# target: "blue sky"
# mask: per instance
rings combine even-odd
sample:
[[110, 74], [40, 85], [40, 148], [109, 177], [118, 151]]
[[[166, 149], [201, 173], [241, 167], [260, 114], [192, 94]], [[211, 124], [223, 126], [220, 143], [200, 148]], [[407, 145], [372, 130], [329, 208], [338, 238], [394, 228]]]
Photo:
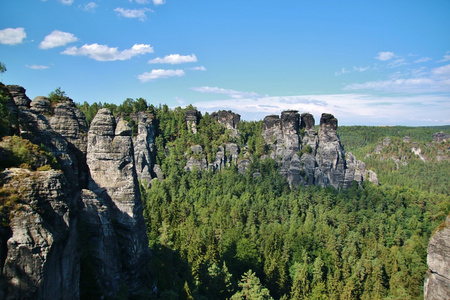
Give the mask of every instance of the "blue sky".
[[2, 81], [6, 84], [17, 84], [25, 87], [30, 98], [47, 94], [59, 86], [76, 102], [106, 102], [120, 104], [124, 99], [142, 97], [154, 105], [166, 103], [171, 107], [193, 105], [203, 112], [224, 109], [239, 112], [245, 120], [255, 120], [290, 109], [313, 113], [317, 123], [322, 112], [334, 113], [341, 125], [450, 125], [450, 1], [400, 1], [321, 1], [299, 0], [271, 1], [139, 0], [2, 0], [0, 6], [0, 60], [7, 68]]

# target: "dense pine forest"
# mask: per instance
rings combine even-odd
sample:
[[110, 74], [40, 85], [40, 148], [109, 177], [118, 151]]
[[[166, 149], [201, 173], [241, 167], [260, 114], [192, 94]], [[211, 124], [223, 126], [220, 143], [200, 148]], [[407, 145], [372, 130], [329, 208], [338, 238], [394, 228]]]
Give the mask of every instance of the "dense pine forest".
[[[368, 182], [345, 189], [292, 186], [279, 174], [276, 161], [267, 157], [269, 150], [262, 135], [262, 121], [240, 121], [238, 129], [240, 134], [234, 135], [207, 113], [200, 115], [196, 134], [188, 129], [185, 119], [186, 111], [196, 109], [192, 106], [171, 108], [166, 105], [151, 106], [144, 98], [126, 100], [120, 105], [103, 103], [77, 104], [90, 123], [100, 108], [109, 108], [114, 115], [128, 121], [132, 128], [133, 135], [137, 135], [137, 125], [132, 115], [143, 111], [151, 115], [155, 133], [156, 162], [161, 168], [165, 179], [154, 179], [150, 182], [141, 182], [140, 186], [150, 248], [152, 252], [151, 267], [155, 295], [161, 299], [422, 299], [424, 278], [427, 270], [427, 247], [431, 235], [450, 211], [450, 175], [449, 141], [433, 141], [433, 134], [442, 131], [450, 134], [450, 126], [434, 127], [373, 127], [357, 126], [339, 127], [338, 132], [346, 152], [351, 152], [378, 174], [379, 186]], [[238, 159], [247, 158], [252, 162], [244, 174], [232, 163], [221, 171], [184, 170], [188, 156], [201, 156], [210, 162], [214, 161], [218, 148], [229, 142], [236, 143], [242, 150]], [[22, 163], [32, 164], [31, 149], [52, 162], [46, 151], [35, 145], [5, 137], [3, 144], [11, 143], [11, 153], [15, 153]], [[9, 113], [2, 97], [0, 104], [0, 133], [6, 136]], [[47, 97], [53, 102], [66, 97], [64, 92], [58, 89]], [[190, 151], [192, 145], [201, 145], [204, 150], [201, 154]]]
[[[196, 135], [187, 129], [184, 119], [185, 111], [194, 107], [171, 109], [164, 105], [156, 107], [141, 99], [128, 99], [119, 106], [99, 103], [79, 105], [89, 122], [100, 107], [108, 107], [117, 115], [128, 116], [139, 111], [146, 111], [153, 114], [156, 133], [157, 160], [164, 173], [164, 180], [141, 184], [150, 246], [153, 252], [152, 266], [160, 299], [423, 299], [423, 283], [426, 270], [426, 250], [430, 236], [450, 210], [448, 142], [436, 143], [432, 141], [433, 134], [439, 131], [449, 132], [450, 126], [438, 127], [371, 127], [359, 126], [339, 127], [338, 132], [346, 151], [352, 152], [378, 174], [380, 185], [366, 184], [339, 191], [333, 188], [301, 187], [291, 188], [284, 177], [278, 175], [276, 162], [262, 157], [268, 150], [261, 135], [262, 122], [239, 122], [239, 137], [232, 137], [223, 126], [206, 114], [201, 117]], [[227, 142], [235, 142], [246, 149], [251, 156], [251, 165], [245, 174], [239, 173], [235, 164], [219, 172], [193, 170], [185, 172], [186, 154], [191, 156], [189, 145], [202, 145], [207, 161], [212, 161], [219, 146]], [[420, 148], [426, 160], [411, 151], [412, 147]], [[446, 159], [436, 159], [441, 153]], [[253, 175], [256, 169], [261, 176]]]

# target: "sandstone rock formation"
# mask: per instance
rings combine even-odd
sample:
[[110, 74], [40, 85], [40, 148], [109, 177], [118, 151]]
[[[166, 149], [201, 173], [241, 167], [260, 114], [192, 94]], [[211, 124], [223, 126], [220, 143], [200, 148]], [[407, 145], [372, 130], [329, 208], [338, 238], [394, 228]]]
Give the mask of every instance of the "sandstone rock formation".
[[75, 198], [70, 193], [69, 183], [65, 179], [62, 172], [53, 170], [32, 172], [24, 169], [12, 169], [2, 172], [3, 188], [9, 188], [15, 191], [20, 200], [10, 221], [10, 236], [1, 236], [3, 251], [6, 255], [2, 269], [2, 284], [0, 292], [0, 299], [79, 299], [79, 260], [77, 222], [74, 212], [76, 208]]
[[151, 115], [146, 113], [138, 113], [137, 120], [138, 126], [138, 130], [137, 135], [133, 137], [134, 153], [135, 164], [137, 176], [140, 181], [144, 184], [144, 182], [148, 184], [150, 183], [152, 179], [157, 176], [153, 170], [155, 165], [155, 157], [156, 151], [154, 143], [155, 143], [155, 129], [153, 124], [153, 120]]
[[[46, 97], [37, 97], [31, 104], [22, 87], [10, 86], [15, 102], [13, 112], [18, 120], [18, 134], [36, 144], [44, 146], [57, 158], [61, 171], [30, 171], [22, 169], [5, 170], [1, 175], [2, 189], [10, 189], [20, 200], [7, 227], [0, 227], [0, 299], [78, 299], [86, 294], [86, 272], [97, 279], [92, 284], [98, 287], [97, 296], [114, 296], [124, 284], [128, 287], [131, 296], [137, 293], [147, 284], [151, 285], [146, 266], [150, 257], [135, 166], [131, 128], [125, 121], [116, 122], [109, 111], [102, 110], [94, 120], [88, 137], [85, 117], [70, 98], [65, 98], [59, 103], [50, 103]], [[143, 132], [142, 139], [152, 141]], [[139, 134], [135, 143], [139, 144]], [[144, 121], [143, 125], [150, 125]]]
[[234, 113], [230, 111], [221, 110], [217, 112], [213, 112], [211, 115], [212, 118], [216, 120], [220, 123], [224, 125], [227, 129], [231, 131], [232, 135], [232, 136], [236, 137], [238, 136], [238, 132], [237, 128], [240, 121], [240, 117], [242, 117], [238, 114]]
[[429, 269], [426, 276], [424, 287], [424, 299], [427, 300], [450, 299], [450, 216], [448, 216], [431, 238], [428, 247], [427, 254], [427, 263]]
[[187, 127], [192, 133], [196, 134], [197, 132], [197, 127], [200, 117], [200, 112], [195, 109], [190, 109], [185, 112], [185, 119]]
[[424, 292], [424, 299], [427, 300], [450, 299], [450, 216], [447, 216], [447, 219], [439, 227], [433, 236], [432, 236], [428, 245], [427, 255], [428, 271], [425, 279]]
[[[108, 209], [111, 218], [115, 223], [115, 233], [120, 251], [120, 255], [113, 258], [120, 261], [116, 263], [122, 266], [122, 278], [118, 278], [115, 287], [120, 287], [120, 281], [124, 280], [132, 292], [137, 292], [138, 288], [142, 287], [145, 265], [149, 258], [148, 243], [143, 215], [143, 210], [134, 161], [134, 150], [131, 135], [131, 128], [127, 122], [122, 120], [117, 123], [111, 112], [107, 109], [100, 109], [92, 122], [88, 135], [87, 162], [90, 172], [89, 189], [97, 195]], [[95, 269], [101, 269], [110, 263], [105, 260]]]
[[[281, 175], [285, 175], [292, 186], [303, 185], [317, 185], [325, 187], [330, 185], [336, 188], [348, 188], [353, 181], [362, 182], [367, 180], [378, 183], [375, 172], [366, 171], [364, 163], [359, 161], [350, 153], [345, 154], [337, 133], [337, 120], [332, 114], [323, 114], [320, 123], [319, 132], [315, 133], [314, 119], [311, 114], [305, 113], [300, 116], [297, 111], [286, 111], [281, 113], [281, 119], [276, 115], [267, 116], [263, 122], [263, 137], [271, 149], [269, 156], [278, 162]], [[301, 139], [298, 132], [302, 134]]]

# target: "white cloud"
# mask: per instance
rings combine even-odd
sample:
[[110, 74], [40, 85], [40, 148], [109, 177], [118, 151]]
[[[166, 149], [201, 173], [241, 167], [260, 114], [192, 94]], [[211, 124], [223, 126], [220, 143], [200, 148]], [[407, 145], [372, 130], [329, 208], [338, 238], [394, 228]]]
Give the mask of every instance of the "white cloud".
[[113, 10], [120, 16], [127, 18], [136, 18], [140, 20], [141, 21], [145, 21], [147, 17], [146, 13], [148, 12], [152, 12], [152, 10], [148, 8], [136, 9], [128, 9], [120, 8], [120, 7]]
[[26, 65], [26, 67], [31, 69], [38, 70], [42, 70], [50, 68], [48, 67], [50, 66], [40, 65]]
[[450, 103], [447, 97], [438, 95], [422, 95], [399, 97], [382, 97], [363, 94], [349, 94], [313, 95], [275, 96], [262, 96], [257, 98], [229, 99], [196, 102], [191, 103], [201, 111], [211, 112], [223, 109], [229, 109], [240, 114], [244, 120], [260, 120], [269, 114], [279, 114], [285, 110], [297, 110], [301, 113], [306, 112], [313, 114], [317, 124], [322, 113], [332, 113], [339, 120], [339, 124], [352, 125], [431, 125], [427, 119], [438, 120], [438, 123], [447, 124]]
[[155, 69], [150, 72], [146, 72], [142, 74], [138, 75], [138, 79], [142, 82], [146, 82], [151, 81], [162, 78], [177, 77], [181, 77], [185, 75], [185, 72], [182, 70], [176, 69], [178, 70], [174, 70], [168, 69], [170, 70], [160, 69]]
[[[150, 2], [147, 0], [136, 0], [136, 3], [141, 4], [147, 4]], [[129, 1], [132, 2], [132, 0]]]
[[228, 89], [219, 88], [217, 87], [211, 87], [205, 86], [201, 87], [194, 87], [190, 89], [201, 93], [220, 94], [226, 95], [234, 99], [245, 98], [253, 98], [258, 97], [260, 96], [256, 93], [252, 92], [245, 92]]
[[359, 67], [353, 66], [353, 70], [356, 71], [360, 72], [364, 72], [370, 69], [370, 68], [369, 66], [365, 67]]
[[154, 52], [152, 47], [150, 45], [142, 44], [136, 44], [132, 46], [133, 47], [119, 52], [117, 47], [109, 47], [106, 45], [100, 45], [95, 43], [90, 45], [86, 44], [79, 48], [75, 47], [70, 47], [63, 51], [62, 54], [76, 56], [87, 56], [92, 59], [99, 61], [107, 61], [126, 60], [130, 59], [135, 56], [141, 55]]
[[85, 5], [81, 7], [85, 11], [91, 11], [91, 12], [95, 10], [98, 6], [95, 2], [90, 2]]
[[393, 52], [379, 52], [377, 56], [375, 58], [381, 61], [386, 61], [391, 59], [395, 56]]
[[153, 64], [177, 64], [193, 62], [197, 62], [197, 58], [194, 54], [190, 55], [189, 55], [169, 54], [171, 55], [168, 55], [163, 58], [158, 57], [154, 59], [148, 61], [148, 63]]
[[165, 0], [153, 0], [154, 5], [160, 5], [165, 4]]
[[423, 57], [421, 58], [420, 58], [414, 61], [414, 63], [422, 63], [427, 62], [432, 60], [432, 58], [428, 57]]
[[42, 49], [48, 49], [63, 46], [67, 45], [66, 44], [74, 42], [78, 40], [78, 38], [74, 35], [72, 33], [64, 32], [57, 30], [55, 30], [45, 37], [43, 41], [39, 44], [39, 48]]
[[450, 60], [450, 55], [448, 51], [447, 54], [444, 55], [443, 59], [442, 59], [437, 62], [445, 62]]
[[8, 28], [1, 30], [0, 31], [0, 42], [1, 44], [14, 45], [21, 44], [26, 37], [26, 35], [25, 31], [23, 27], [20, 27], [16, 28]]
[[433, 69], [432, 72], [437, 75], [450, 75], [450, 64], [447, 65]]
[[427, 78], [398, 78], [394, 79], [375, 81], [371, 81], [363, 83], [356, 83], [348, 85], [343, 90], [379, 90], [383, 91], [404, 92], [430, 92], [436, 90], [436, 83], [433, 79]]
[[198, 66], [196, 67], [190, 68], [190, 70], [201, 71], [207, 71], [207, 69], [203, 66]]
[[61, 0], [61, 3], [67, 5], [72, 5], [74, 1], [75, 0]]
[[335, 72], [335, 76], [339, 76], [343, 74], [345, 74], [351, 72], [343, 67], [341, 70], [342, 71]]

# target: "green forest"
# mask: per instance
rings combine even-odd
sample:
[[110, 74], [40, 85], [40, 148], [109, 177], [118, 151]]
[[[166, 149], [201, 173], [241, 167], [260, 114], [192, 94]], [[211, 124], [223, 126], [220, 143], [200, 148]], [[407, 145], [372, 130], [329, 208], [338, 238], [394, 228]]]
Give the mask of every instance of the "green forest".
[[[448, 158], [449, 142], [434, 143], [431, 135], [439, 131], [450, 132], [450, 126], [436, 127], [374, 127], [358, 126], [338, 127], [338, 133], [346, 151], [353, 153], [378, 175], [379, 186], [371, 183], [357, 184], [346, 190], [314, 187], [290, 187], [286, 179], [279, 175], [276, 161], [263, 157], [269, 150], [261, 134], [262, 122], [241, 121], [238, 127], [240, 134], [234, 137], [207, 113], [201, 116], [195, 134], [188, 130], [184, 117], [186, 110], [196, 109], [192, 106], [171, 108], [166, 105], [151, 106], [144, 98], [134, 99], [128, 98], [120, 105], [103, 103], [78, 104], [89, 124], [99, 109], [105, 107], [129, 121], [136, 135], [137, 125], [130, 116], [138, 111], [152, 114], [155, 131], [156, 160], [164, 174], [164, 180], [154, 180], [149, 184], [143, 181], [140, 185], [149, 242], [152, 253], [151, 268], [159, 299], [423, 299], [423, 285], [427, 267], [427, 247], [431, 235], [450, 211], [450, 164]], [[218, 148], [228, 142], [236, 142], [241, 148], [246, 147], [246, 156], [252, 162], [245, 174], [238, 172], [237, 166], [233, 164], [221, 171], [185, 171], [186, 155], [199, 155], [190, 152], [190, 145], [203, 146], [203, 155], [209, 162], [214, 161]], [[5, 122], [8, 116], [2, 96], [0, 106], [1, 121]], [[48, 96], [55, 101], [66, 95], [58, 88]], [[410, 152], [412, 147], [420, 148], [427, 161]], [[24, 163], [32, 164], [22, 152], [33, 147], [25, 143], [21, 150]], [[2, 132], [7, 132], [6, 126], [0, 123]], [[253, 176], [256, 169], [261, 176]], [[439, 161], [438, 156], [448, 157]]]
[[[224, 127], [211, 118], [207, 113], [200, 117], [197, 135], [187, 130], [183, 112], [194, 107], [169, 109], [166, 105], [155, 107], [141, 98], [128, 99], [120, 106], [97, 103], [79, 105], [90, 122], [100, 107], [108, 107], [116, 114], [128, 115], [143, 110], [153, 114], [156, 131], [157, 163], [161, 164], [165, 179], [161, 181], [152, 181], [151, 188], [141, 187], [149, 243], [153, 253], [152, 267], [160, 299], [423, 299], [423, 282], [427, 270], [426, 251], [429, 239], [434, 230], [450, 211], [449, 160], [438, 161], [434, 158], [443, 151], [448, 154], [449, 143], [436, 144], [432, 142], [432, 134], [441, 131], [450, 132], [450, 126], [438, 127], [373, 127], [357, 126], [339, 127], [338, 132], [346, 151], [352, 152], [378, 174], [380, 186], [369, 183], [359, 186], [355, 183], [350, 189], [338, 191], [333, 188], [303, 187], [290, 188], [285, 178], [278, 174], [276, 161], [260, 158], [269, 151], [261, 135], [262, 123], [241, 121], [239, 125], [240, 137], [232, 138]], [[252, 162], [247, 174], [240, 174], [234, 164], [219, 172], [193, 170], [186, 172], [184, 167], [191, 145], [202, 145], [207, 160], [212, 162], [219, 146], [227, 142], [235, 142], [241, 147], [246, 146]], [[411, 145], [420, 147], [429, 159], [426, 163], [411, 152]], [[376, 153], [376, 148], [388, 136], [391, 143]], [[396, 165], [392, 157], [407, 163]], [[262, 176], [253, 177], [254, 170], [258, 170]], [[409, 142], [402, 141], [405, 136], [410, 137]]]

